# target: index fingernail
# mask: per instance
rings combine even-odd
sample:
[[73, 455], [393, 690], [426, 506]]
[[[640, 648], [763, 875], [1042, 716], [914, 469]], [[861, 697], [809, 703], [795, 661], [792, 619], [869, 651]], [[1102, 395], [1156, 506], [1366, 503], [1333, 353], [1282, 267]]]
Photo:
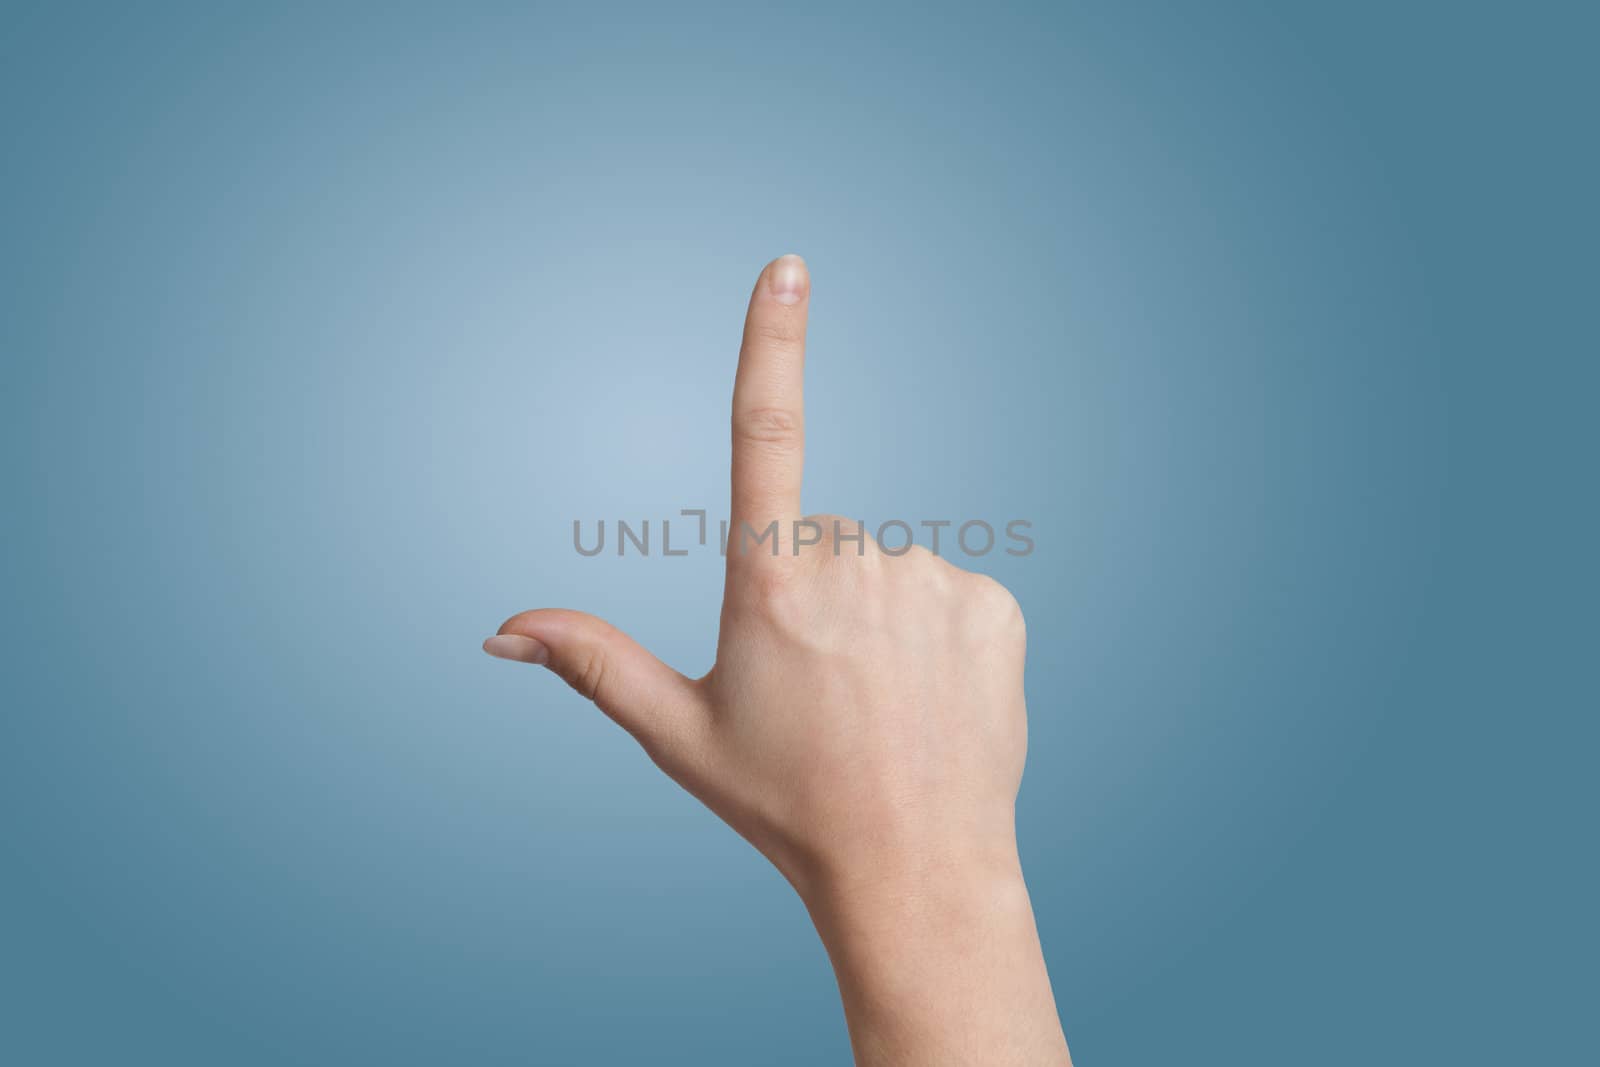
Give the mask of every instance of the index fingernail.
[[768, 284], [771, 294], [780, 304], [791, 305], [798, 303], [805, 296], [806, 284], [806, 271], [803, 259], [796, 255], [786, 255], [774, 263], [769, 274]]

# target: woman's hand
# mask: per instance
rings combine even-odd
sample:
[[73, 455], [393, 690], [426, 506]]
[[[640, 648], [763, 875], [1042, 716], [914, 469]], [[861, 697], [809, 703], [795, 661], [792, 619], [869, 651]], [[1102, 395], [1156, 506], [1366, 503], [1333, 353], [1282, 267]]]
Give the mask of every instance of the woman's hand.
[[744, 836], [782, 871], [807, 904], [835, 964], [859, 1064], [1064, 1064], [1068, 1059], [1017, 858], [1013, 813], [1026, 750], [1023, 618], [1014, 598], [993, 580], [960, 570], [917, 546], [902, 555], [886, 554], [854, 520], [800, 514], [804, 442], [803, 369], [809, 278], [801, 259], [788, 255], [767, 265], [751, 297], [733, 398], [733, 486], [724, 602], [715, 667], [699, 681], [683, 677], [606, 623], [582, 613], [552, 609], [523, 612], [484, 644], [490, 654], [547, 665], [631, 733], [659, 766]]

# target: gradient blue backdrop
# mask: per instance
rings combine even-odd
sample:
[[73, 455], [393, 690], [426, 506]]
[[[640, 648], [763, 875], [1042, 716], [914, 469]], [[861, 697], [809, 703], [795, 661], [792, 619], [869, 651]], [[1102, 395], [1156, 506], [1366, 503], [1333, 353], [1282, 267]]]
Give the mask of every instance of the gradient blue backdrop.
[[869, 517], [1032, 519], [1037, 553], [976, 563], [1011, 585], [1029, 617], [1032, 748], [1019, 810], [1023, 853], [1068, 1034], [1082, 1064], [1560, 1062], [1580, 1012], [1593, 1016], [1592, 923], [1571, 909], [1593, 889], [1586, 746], [1541, 726], [1545, 712], [1593, 710], [1576, 658], [1593, 652], [1591, 508], [1591, 332], [1563, 318], [1593, 293], [1593, 26], [1558, 10], [1330, 4], [1321, 14], [1265, 4], [1187, 6], [389, 8], [339, 12], [7, 5], [0, 43], [5, 489], [5, 709], [0, 740], [0, 1062], [19, 1064], [817, 1064], [849, 1059], [830, 969], [797, 900], [764, 860], [654, 770], [624, 734], [544, 673], [487, 660], [478, 642], [516, 609], [557, 604], [602, 613], [687, 673], [710, 666], [722, 577], [717, 559], [579, 559], [569, 522], [726, 507], [726, 410], [744, 300], [763, 261], [796, 250], [814, 269], [806, 507]]

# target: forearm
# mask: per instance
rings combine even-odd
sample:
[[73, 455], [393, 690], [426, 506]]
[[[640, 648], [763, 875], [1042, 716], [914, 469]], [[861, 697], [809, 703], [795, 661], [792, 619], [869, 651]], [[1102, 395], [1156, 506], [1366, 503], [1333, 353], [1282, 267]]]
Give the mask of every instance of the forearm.
[[1045, 1067], [1071, 1064], [1040, 947], [1030, 900], [1013, 849], [977, 864], [946, 867], [859, 884], [831, 887], [806, 901], [835, 969], [858, 1067], [967, 1065]]

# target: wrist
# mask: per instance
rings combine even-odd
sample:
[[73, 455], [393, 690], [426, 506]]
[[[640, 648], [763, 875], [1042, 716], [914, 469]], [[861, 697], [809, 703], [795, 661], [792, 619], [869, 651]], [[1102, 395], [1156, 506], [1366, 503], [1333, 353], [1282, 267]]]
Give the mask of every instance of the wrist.
[[881, 853], [869, 861], [828, 868], [809, 880], [800, 894], [826, 946], [834, 953], [836, 944], [880, 943], [934, 935], [954, 943], [992, 935], [997, 927], [1015, 926], [1018, 917], [1025, 917], [1028, 930], [1032, 931], [1032, 913], [1014, 840], [1006, 839], [986, 846], [936, 853]]
[[804, 897], [831, 960], [841, 992], [858, 1064], [949, 1062], [1041, 1065], [1070, 1063], [1054, 1004], [1029, 897], [1013, 844], [966, 854], [955, 862], [887, 857], [873, 877], [860, 873]]

